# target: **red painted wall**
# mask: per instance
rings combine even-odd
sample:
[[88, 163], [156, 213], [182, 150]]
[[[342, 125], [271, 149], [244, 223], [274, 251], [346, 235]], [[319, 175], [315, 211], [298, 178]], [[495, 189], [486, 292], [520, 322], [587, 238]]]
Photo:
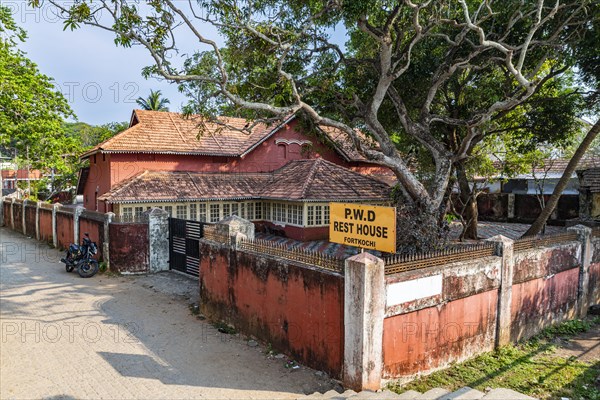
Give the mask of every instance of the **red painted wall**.
[[79, 224], [80, 244], [84, 236], [84, 233], [89, 233], [90, 239], [97, 244], [98, 249], [98, 253], [95, 258], [100, 261], [103, 259], [102, 255], [104, 232], [104, 225], [103, 221], [99, 221], [91, 219], [89, 219], [82, 215], [79, 220]]
[[461, 360], [482, 352], [492, 350], [494, 344], [492, 339], [496, 328], [497, 290], [489, 290], [469, 297], [455, 300], [444, 304], [390, 317], [384, 319], [383, 349], [384, 377], [388, 378], [411, 375], [444, 366], [451, 362]]
[[3, 202], [3, 210], [4, 226], [6, 226], [10, 227], [12, 223], [11, 203], [9, 202]]
[[40, 222], [39, 220], [40, 240], [43, 241], [53, 243], [52, 218], [52, 211], [40, 207], [39, 214]]
[[142, 224], [128, 223], [124, 224], [112, 223], [109, 226], [109, 233], [110, 241], [109, 245], [110, 259], [110, 269], [115, 272], [126, 273], [143, 273], [148, 272], [149, 264], [149, 251], [148, 224]]
[[[337, 164], [365, 173], [378, 173], [387, 169], [372, 164], [362, 163], [348, 163], [330, 148], [319, 143], [316, 137], [308, 136], [296, 130], [297, 122], [293, 122], [276, 133], [243, 158], [188, 155], [134, 154], [97, 154], [89, 157], [90, 173], [84, 189], [84, 207], [89, 210], [96, 210], [96, 192], [98, 197], [107, 192], [116, 184], [146, 170], [157, 171], [229, 172], [269, 172], [281, 167], [293, 160], [322, 157]], [[301, 146], [297, 144], [283, 145], [274, 143], [278, 139], [310, 140], [314, 143], [310, 152], [303, 152]], [[97, 211], [102, 212], [110, 211], [103, 202], [99, 202]]]
[[201, 242], [200, 285], [201, 306], [203, 313], [213, 320], [222, 320], [232, 324], [239, 330], [272, 344], [275, 349], [286, 353], [302, 363], [327, 372], [334, 377], [340, 377], [343, 359], [343, 304], [344, 288], [343, 277], [335, 274], [245, 252], [230, 252], [227, 248], [212, 245]]
[[107, 212], [103, 202], [99, 202], [97, 207], [96, 198], [109, 191], [112, 187], [111, 172], [111, 154], [98, 154], [90, 156], [89, 161], [90, 171], [85, 185], [83, 194], [84, 198], [84, 207], [87, 209], [92, 211]]
[[579, 268], [572, 268], [547, 278], [543, 277], [516, 284], [512, 286], [511, 318], [512, 316], [511, 341], [516, 341], [530, 337], [538, 333], [540, 329], [555, 323], [575, 316], [575, 310], [579, 273]]
[[36, 236], [36, 203], [30, 204], [29, 203], [24, 207], [25, 213], [25, 217], [26, 235], [35, 238]]
[[57, 243], [59, 249], [64, 249], [68, 248], [69, 244], [73, 243], [74, 238], [74, 234], [73, 213], [58, 212], [56, 213], [57, 233]]
[[595, 263], [590, 265], [589, 276], [589, 290], [588, 297], [589, 301], [588, 304], [592, 305], [596, 304], [600, 304], [600, 263]]
[[13, 212], [14, 230], [22, 233], [23, 232], [22, 225], [23, 202], [15, 202], [13, 205]]

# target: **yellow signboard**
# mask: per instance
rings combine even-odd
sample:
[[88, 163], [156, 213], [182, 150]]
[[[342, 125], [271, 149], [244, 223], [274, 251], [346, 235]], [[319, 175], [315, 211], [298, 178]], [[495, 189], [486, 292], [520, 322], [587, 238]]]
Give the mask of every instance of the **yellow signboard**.
[[365, 205], [346, 203], [330, 203], [330, 222], [329, 237], [331, 242], [363, 248], [395, 253], [396, 249], [396, 209], [393, 207], [388, 207]]

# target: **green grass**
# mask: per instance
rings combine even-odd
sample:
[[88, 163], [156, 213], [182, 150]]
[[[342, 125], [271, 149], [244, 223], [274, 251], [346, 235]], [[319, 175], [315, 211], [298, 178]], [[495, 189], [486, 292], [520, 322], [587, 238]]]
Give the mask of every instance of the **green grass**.
[[390, 389], [399, 393], [410, 389], [424, 392], [435, 387], [442, 387], [452, 390], [467, 386], [483, 391], [488, 387], [505, 387], [541, 399], [558, 399], [565, 397], [575, 400], [600, 400], [600, 391], [595, 382], [600, 373], [600, 361], [594, 364], [582, 362], [572, 358], [560, 357], [556, 355], [556, 346], [551, 343], [554, 337], [569, 337], [588, 330], [594, 325], [600, 323], [600, 317], [592, 320], [584, 321], [579, 320], [571, 321], [548, 328], [529, 341], [504, 347], [494, 352], [486, 353], [464, 362], [413, 381], [403, 386], [390, 384]]

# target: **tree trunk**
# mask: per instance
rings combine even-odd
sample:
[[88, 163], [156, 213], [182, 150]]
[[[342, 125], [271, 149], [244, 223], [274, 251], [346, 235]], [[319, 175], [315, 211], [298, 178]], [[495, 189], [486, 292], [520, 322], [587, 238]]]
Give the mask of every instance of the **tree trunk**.
[[529, 236], [534, 236], [539, 234], [556, 207], [560, 198], [579, 162], [591, 144], [600, 132], [600, 119], [594, 125], [587, 134], [569, 162], [562, 176], [556, 186], [552, 194], [545, 207], [538, 217], [522, 237]]
[[459, 196], [462, 208], [460, 211], [465, 224], [463, 227], [463, 231], [460, 236], [461, 239], [467, 239], [478, 240], [478, 212], [476, 196], [473, 192], [474, 188], [470, 187], [468, 178], [462, 164], [458, 164], [456, 167], [456, 173], [460, 191]]

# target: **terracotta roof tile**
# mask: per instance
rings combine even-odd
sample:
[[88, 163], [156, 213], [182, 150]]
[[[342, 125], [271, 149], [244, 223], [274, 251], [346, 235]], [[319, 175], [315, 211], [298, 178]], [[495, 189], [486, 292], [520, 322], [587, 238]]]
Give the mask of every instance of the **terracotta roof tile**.
[[308, 199], [313, 200], [380, 200], [389, 198], [390, 188], [387, 184], [368, 176], [363, 175], [322, 159], [314, 160], [300, 160], [289, 163], [272, 174], [273, 178], [260, 194], [264, 198], [272, 198], [300, 200]]
[[231, 127], [227, 127], [210, 122], [204, 121], [206, 128], [201, 134], [199, 126], [203, 121], [200, 116], [185, 117], [180, 113], [135, 110], [132, 119], [137, 122], [129, 128], [85, 153], [82, 157], [86, 156], [100, 150], [107, 152], [142, 152], [221, 155], [228, 156], [238, 156], [273, 132], [276, 126], [268, 126], [264, 124], [258, 124], [250, 132], [244, 131], [249, 121], [239, 118], [222, 118]]
[[[279, 125], [258, 124], [252, 128], [251, 133], [243, 129], [248, 126], [249, 121], [241, 118], [220, 117], [228, 126], [204, 121], [201, 116], [193, 115], [185, 118], [181, 113], [140, 110], [134, 110], [132, 117], [132, 126], [83, 154], [84, 158], [98, 151], [111, 152], [132, 152], [197, 154], [231, 156], [239, 156], [247, 152], [278, 130]], [[329, 127], [321, 126], [321, 130], [332, 142], [337, 151], [350, 161], [366, 161], [366, 159], [355, 150], [353, 144], [341, 130]], [[199, 126], [202, 122], [206, 126], [201, 134]], [[291, 120], [295, 116], [290, 116], [285, 121]], [[364, 136], [360, 131], [359, 135]]]
[[270, 199], [298, 201], [337, 200], [388, 200], [391, 190], [389, 186], [377, 180], [360, 174], [321, 159], [293, 161], [271, 173], [206, 173], [184, 172], [154, 172], [146, 171], [120, 183], [99, 198], [110, 203], [128, 203], [144, 201], [191, 201], [214, 200]]

